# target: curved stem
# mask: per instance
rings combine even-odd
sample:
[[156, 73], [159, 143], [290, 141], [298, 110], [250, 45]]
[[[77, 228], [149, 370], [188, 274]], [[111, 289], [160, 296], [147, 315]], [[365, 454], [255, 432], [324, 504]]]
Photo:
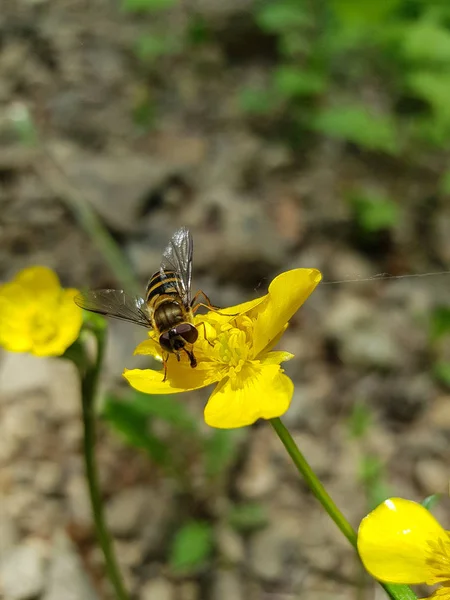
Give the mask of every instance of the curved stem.
[[[279, 418], [274, 418], [269, 421], [291, 457], [298, 471], [303, 478], [314, 495], [343, 534], [357, 551], [357, 534], [343, 514], [336, 505], [320, 481], [299, 449], [289, 432]], [[384, 584], [380, 583], [390, 597], [395, 600], [417, 600], [416, 596], [408, 586], [400, 585]]]
[[84, 431], [84, 457], [87, 479], [96, 534], [104, 556], [107, 575], [115, 591], [118, 600], [130, 600], [125, 589], [113, 547], [113, 542], [106, 524], [99, 484], [98, 472], [95, 457], [96, 428], [95, 403], [100, 373], [104, 355], [106, 339], [106, 329], [103, 324], [93, 328], [97, 343], [97, 355], [93, 364], [89, 363], [82, 375], [82, 407]]

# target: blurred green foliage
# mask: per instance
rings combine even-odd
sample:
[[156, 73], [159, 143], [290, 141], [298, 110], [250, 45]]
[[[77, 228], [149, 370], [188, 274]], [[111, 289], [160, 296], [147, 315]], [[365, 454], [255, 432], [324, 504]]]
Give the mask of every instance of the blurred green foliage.
[[[125, 396], [107, 395], [103, 408], [103, 417], [129, 445], [139, 448], [146, 452], [153, 461], [179, 480], [180, 485], [184, 486], [192, 469], [197, 470], [200, 463], [208, 485], [215, 486], [220, 478], [225, 476], [236, 455], [239, 432], [231, 430], [203, 429], [199, 421], [192, 416], [181, 400], [169, 395], [153, 396], [132, 391]], [[159, 427], [162, 423], [167, 427]]]
[[[450, 85], [450, 4], [437, 0], [380, 0], [376, 3], [363, 3], [356, 0], [331, 0], [325, 3], [315, 3], [308, 0], [260, 0], [254, 4], [252, 17], [256, 27], [276, 41], [277, 54], [269, 70], [266, 84], [243, 86], [237, 98], [242, 110], [252, 116], [276, 115], [291, 122], [293, 138], [301, 139], [306, 132], [316, 132], [352, 143], [364, 149], [396, 155], [412, 148], [420, 150], [422, 145], [444, 147], [450, 136], [450, 107], [448, 100]], [[146, 33], [136, 40], [135, 51], [140, 60], [153, 63], [166, 56], [189, 56], [188, 50], [194, 45], [214, 40], [214, 30], [201, 15], [192, 10], [188, 21], [181, 30], [162, 22], [159, 32]], [[156, 15], [160, 19], [182, 5], [181, 0], [122, 0], [122, 9], [127, 12]]]
[[433, 494], [424, 499], [421, 503], [425, 508], [430, 511], [440, 502], [442, 498], [442, 494]]
[[[376, 3], [365, 3], [354, 0], [333, 0], [327, 3], [312, 3], [305, 0], [268, 0], [257, 5], [255, 19], [261, 29], [277, 38], [280, 64], [274, 66], [271, 90], [273, 96], [290, 102], [289, 112], [297, 114], [300, 125], [356, 144], [361, 147], [398, 155], [408, 143], [424, 143], [443, 146], [450, 136], [450, 109], [447, 98], [450, 87], [450, 4], [435, 0], [381, 0]], [[379, 99], [360, 101], [365, 89], [379, 91]]]
[[431, 314], [430, 328], [430, 332], [431, 340], [434, 342], [438, 341], [449, 334], [450, 334], [450, 306], [437, 306]]
[[376, 456], [365, 449], [367, 438], [373, 425], [373, 415], [371, 410], [366, 403], [360, 401], [355, 403], [349, 416], [347, 423], [347, 427], [349, 435], [353, 440], [357, 441], [361, 448], [358, 461], [358, 479], [363, 487], [366, 496], [368, 509], [371, 510], [377, 506], [391, 495], [388, 487], [385, 482], [385, 467], [383, 462]]
[[189, 521], [180, 528], [176, 533], [172, 543], [169, 558], [169, 563], [174, 573], [178, 575], [187, 575], [195, 573], [200, 568], [201, 568], [212, 553], [213, 547], [213, 530], [211, 525], [204, 521]]
[[447, 388], [450, 388], [450, 362], [448, 359], [448, 346], [450, 338], [450, 306], [440, 305], [434, 308], [430, 316], [429, 333], [434, 363], [433, 361], [432, 372], [435, 378], [439, 383]]
[[394, 228], [398, 224], [400, 217], [400, 211], [398, 206], [392, 199], [369, 190], [360, 188], [353, 190], [348, 194], [347, 198], [352, 208], [354, 218], [358, 227], [364, 233], [373, 233]]
[[[237, 455], [238, 441], [242, 431], [204, 428], [200, 420], [194, 417], [179, 398], [170, 395], [154, 396], [128, 390], [124, 396], [108, 395], [103, 402], [102, 416], [126, 443], [145, 452], [154, 464], [163, 470], [165, 474], [177, 482], [184, 506], [202, 506], [204, 511], [209, 502], [213, 507], [215, 498], [221, 494], [230, 470]], [[215, 511], [211, 508], [209, 521], [194, 519], [186, 510], [177, 526], [169, 550], [169, 563], [174, 574], [186, 576], [193, 574], [202, 568], [214, 551], [214, 529]], [[230, 508], [228, 518], [231, 525], [241, 530], [250, 531], [265, 525], [267, 520], [259, 505], [243, 505]]]
[[234, 505], [229, 509], [228, 520], [229, 524], [238, 532], [248, 534], [263, 528], [268, 524], [269, 519], [265, 507], [258, 503], [254, 502], [247, 502]]

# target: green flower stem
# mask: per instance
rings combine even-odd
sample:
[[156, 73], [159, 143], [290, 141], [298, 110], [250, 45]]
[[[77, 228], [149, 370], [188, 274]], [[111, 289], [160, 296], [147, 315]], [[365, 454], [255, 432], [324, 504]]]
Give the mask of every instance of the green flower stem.
[[87, 480], [97, 538], [104, 556], [107, 575], [115, 591], [118, 600], [130, 600], [125, 589], [114, 551], [112, 539], [107, 528], [99, 484], [98, 472], [95, 457], [96, 425], [95, 404], [99, 377], [103, 361], [106, 339], [106, 326], [99, 322], [94, 325], [93, 330], [97, 343], [97, 354], [94, 362], [84, 361], [85, 367], [82, 373], [82, 407], [84, 431], [84, 456]]
[[[330, 496], [314, 472], [297, 446], [291, 435], [279, 418], [270, 419], [271, 424], [293, 461], [298, 471], [303, 478], [314, 495], [353, 547], [357, 550], [357, 535], [355, 531], [335, 504]], [[408, 586], [403, 585], [381, 584], [391, 599], [396, 600], [417, 600], [417, 597]]]

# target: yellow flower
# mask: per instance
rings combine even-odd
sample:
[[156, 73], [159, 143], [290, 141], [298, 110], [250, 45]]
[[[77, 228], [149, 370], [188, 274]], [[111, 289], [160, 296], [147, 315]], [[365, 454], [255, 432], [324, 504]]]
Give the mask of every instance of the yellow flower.
[[[289, 352], [271, 351], [283, 334], [290, 319], [312, 292], [320, 281], [321, 273], [314, 269], [296, 269], [281, 274], [271, 282], [267, 296], [216, 312], [211, 311], [204, 315], [197, 315], [194, 320], [200, 336], [193, 346], [198, 367], [191, 368], [186, 354], [178, 363], [174, 355], [170, 355], [167, 366], [167, 377], [164, 382], [163, 370], [124, 370], [124, 376], [135, 389], [148, 394], [169, 394], [201, 388], [217, 382], [205, 409], [205, 420], [210, 426], [220, 428], [235, 428], [252, 424], [259, 418], [269, 419], [280, 416], [287, 411], [293, 394], [293, 383], [284, 373], [279, 364], [294, 357]], [[162, 353], [157, 334], [150, 332], [150, 339], [140, 344], [134, 354], [150, 355], [162, 361]]]
[[391, 498], [381, 504], [361, 521], [358, 533], [358, 549], [362, 562], [369, 573], [377, 579], [387, 583], [418, 584], [424, 583], [430, 585], [441, 583], [442, 587], [435, 591], [431, 597], [450, 600], [450, 534], [444, 530], [428, 510], [418, 503], [400, 498]]
[[73, 299], [78, 290], [70, 289], [62, 289], [56, 274], [48, 268], [40, 266], [36, 266], [21, 270], [11, 282], [0, 285], [0, 345], [9, 351], [18, 352], [29, 352], [37, 356], [60, 356], [77, 339], [82, 323], [82, 310], [75, 305]]

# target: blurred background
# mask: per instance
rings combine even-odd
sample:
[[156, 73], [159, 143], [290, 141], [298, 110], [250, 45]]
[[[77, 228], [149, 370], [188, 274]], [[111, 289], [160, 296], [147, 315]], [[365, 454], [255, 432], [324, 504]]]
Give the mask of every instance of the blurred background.
[[[55, 269], [66, 287], [145, 287], [147, 278], [158, 268], [163, 248], [177, 227], [188, 226], [194, 235], [194, 289], [204, 289], [214, 304], [225, 306], [261, 295], [274, 275], [293, 267], [319, 267], [326, 282], [448, 270], [450, 261], [450, 5], [440, 0], [315, 0], [3, 0], [0, 17], [0, 279], [5, 281], [26, 265], [45, 264]], [[118, 322], [111, 324], [99, 427], [98, 455], [107, 514], [127, 584], [134, 600], [336, 600], [384, 597], [363, 574], [350, 547], [301, 482], [267, 422], [229, 433], [206, 428], [201, 416], [209, 390], [161, 399], [132, 393], [120, 378], [123, 368], [147, 365], [131, 354], [146, 332]], [[448, 494], [450, 418], [450, 327], [449, 278], [433, 277], [320, 285], [292, 321], [281, 346], [296, 356], [284, 366], [296, 385], [292, 406], [283, 419], [332, 496], [355, 527], [370, 508], [391, 494], [419, 500], [437, 492]], [[0, 355], [0, 576], [4, 600], [108, 600], [112, 597], [95, 543], [83, 471], [79, 389], [72, 366], [61, 361], [4, 353]], [[435, 511], [449, 527], [449, 511], [445, 498]]]

